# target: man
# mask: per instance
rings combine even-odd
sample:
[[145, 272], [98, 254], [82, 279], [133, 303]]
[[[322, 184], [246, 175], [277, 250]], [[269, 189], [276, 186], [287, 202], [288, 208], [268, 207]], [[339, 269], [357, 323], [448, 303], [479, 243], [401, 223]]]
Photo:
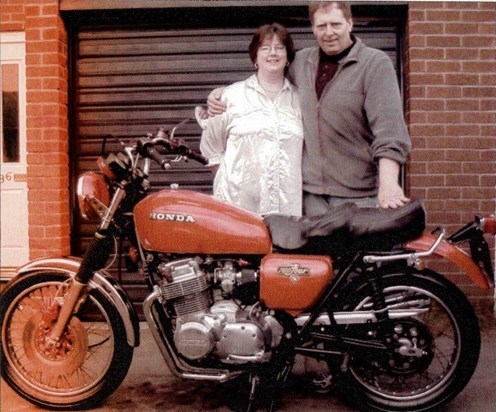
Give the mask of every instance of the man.
[[[381, 51], [367, 47], [356, 37], [351, 34], [353, 26], [350, 4], [342, 2], [312, 2], [308, 8], [313, 31], [319, 47], [309, 48], [299, 51], [289, 69], [289, 75], [298, 89], [303, 118], [304, 140], [302, 167], [304, 198], [304, 214], [308, 216], [323, 214], [330, 208], [349, 201], [363, 207], [399, 208], [408, 202], [399, 183], [399, 172], [411, 149], [411, 144], [403, 116], [401, 99], [394, 68], [388, 56]], [[209, 113], [218, 113], [219, 105], [215, 103], [215, 91], [209, 98]]]

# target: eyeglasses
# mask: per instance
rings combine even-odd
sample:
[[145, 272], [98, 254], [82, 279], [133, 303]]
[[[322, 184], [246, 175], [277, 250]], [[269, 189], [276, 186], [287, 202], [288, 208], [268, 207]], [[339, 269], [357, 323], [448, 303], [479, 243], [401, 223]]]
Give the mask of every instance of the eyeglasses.
[[286, 47], [282, 45], [277, 45], [273, 47], [269, 46], [263, 46], [258, 49], [260, 53], [268, 54], [270, 53], [272, 49], [274, 49], [276, 53], [281, 54], [279, 53], [283, 53], [286, 51]]

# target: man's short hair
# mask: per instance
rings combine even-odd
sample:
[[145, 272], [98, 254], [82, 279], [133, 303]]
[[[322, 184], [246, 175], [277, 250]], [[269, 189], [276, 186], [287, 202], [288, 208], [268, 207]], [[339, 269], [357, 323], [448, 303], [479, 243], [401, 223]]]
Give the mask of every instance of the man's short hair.
[[309, 5], [309, 18], [311, 23], [313, 24], [313, 17], [317, 10], [327, 7], [332, 5], [341, 10], [346, 20], [350, 20], [352, 17], [351, 7], [350, 3], [342, 1], [311, 1]]

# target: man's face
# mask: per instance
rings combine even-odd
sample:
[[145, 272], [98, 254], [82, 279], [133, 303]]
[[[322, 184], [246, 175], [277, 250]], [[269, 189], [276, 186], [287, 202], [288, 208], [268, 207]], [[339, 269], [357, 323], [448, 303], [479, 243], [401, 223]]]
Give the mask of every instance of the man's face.
[[352, 44], [352, 42], [350, 34], [352, 30], [352, 20], [346, 20], [341, 10], [333, 5], [331, 5], [318, 9], [315, 13], [313, 17], [312, 29], [314, 34], [321, 49], [328, 55], [335, 55], [340, 53]]

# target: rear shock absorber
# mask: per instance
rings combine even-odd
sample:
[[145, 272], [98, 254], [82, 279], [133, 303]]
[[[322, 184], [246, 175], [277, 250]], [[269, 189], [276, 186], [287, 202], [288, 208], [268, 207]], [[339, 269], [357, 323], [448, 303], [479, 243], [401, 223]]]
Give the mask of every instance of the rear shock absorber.
[[367, 277], [370, 288], [372, 300], [374, 307], [375, 314], [377, 319], [380, 324], [384, 324], [389, 318], [382, 285], [382, 280], [379, 274], [380, 270], [380, 261], [378, 263], [371, 265], [366, 268]]

